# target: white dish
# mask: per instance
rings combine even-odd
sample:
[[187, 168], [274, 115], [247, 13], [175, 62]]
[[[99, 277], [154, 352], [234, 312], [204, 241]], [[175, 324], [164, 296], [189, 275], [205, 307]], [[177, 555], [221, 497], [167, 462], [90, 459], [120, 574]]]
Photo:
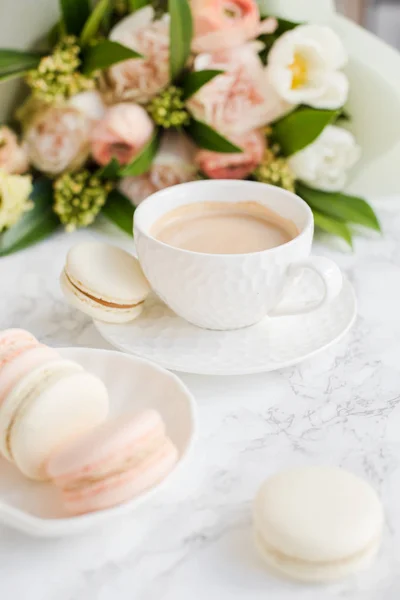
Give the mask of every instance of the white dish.
[[[107, 341], [122, 351], [146, 358], [168, 369], [181, 372], [212, 375], [237, 375], [272, 371], [293, 365], [311, 357], [329, 347], [343, 337], [354, 323], [357, 312], [357, 303], [352, 285], [345, 279], [342, 293], [330, 304], [306, 315], [266, 319], [254, 326], [234, 331], [214, 331], [202, 329], [190, 324], [176, 315], [153, 295], [147, 300], [142, 315], [130, 324], [117, 325], [95, 322], [97, 329]], [[288, 305], [301, 301], [305, 303], [321, 296], [321, 281], [309, 271], [307, 276], [300, 277], [285, 300]]]
[[108, 510], [77, 517], [69, 517], [63, 508], [56, 488], [52, 484], [33, 482], [23, 477], [15, 466], [0, 458], [0, 521], [10, 526], [35, 536], [54, 537], [78, 534], [90, 528], [97, 527], [111, 519], [131, 511], [138, 506], [144, 503], [163, 487], [171, 482], [187, 460], [194, 441], [196, 426], [196, 407], [194, 398], [182, 382], [174, 375], [144, 360], [112, 351], [84, 349], [63, 349], [59, 351], [64, 358], [76, 361], [89, 371], [101, 377], [108, 389], [110, 397], [110, 416], [116, 416], [126, 412], [149, 408], [158, 410], [166, 423], [168, 435], [178, 448], [180, 457], [175, 469], [164, 481], [147, 492], [127, 503]]

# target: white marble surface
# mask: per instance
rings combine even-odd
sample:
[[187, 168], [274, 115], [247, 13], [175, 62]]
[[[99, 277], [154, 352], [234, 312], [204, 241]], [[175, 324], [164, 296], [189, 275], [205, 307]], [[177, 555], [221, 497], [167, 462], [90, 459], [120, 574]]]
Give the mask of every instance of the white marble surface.
[[[400, 593], [400, 197], [383, 200], [378, 204], [385, 231], [385, 237], [357, 238], [354, 255], [317, 246], [316, 250], [336, 258], [355, 286], [359, 299], [359, 320], [349, 336], [336, 347], [304, 364], [272, 374], [229, 378], [182, 376], [197, 398], [200, 410], [200, 438], [190, 468], [175, 485], [149, 505], [110, 527], [78, 538], [54, 540], [37, 540], [0, 526], [0, 598], [24, 600], [198, 600], [260, 600], [268, 597], [277, 600], [324, 600], [335, 598], [374, 600], [398, 600]], [[265, 571], [254, 550], [251, 535], [251, 501], [262, 479], [283, 466], [314, 463], [339, 464], [366, 478], [381, 493], [387, 517], [383, 548], [374, 567], [362, 576], [325, 587], [299, 586], [276, 579]], [[57, 280], [68, 247], [91, 233], [82, 233], [69, 237], [63, 235], [19, 255], [0, 260], [0, 327], [20, 326], [31, 330], [42, 340], [57, 346], [68, 345], [106, 347], [87, 318], [70, 309], [62, 299]]]

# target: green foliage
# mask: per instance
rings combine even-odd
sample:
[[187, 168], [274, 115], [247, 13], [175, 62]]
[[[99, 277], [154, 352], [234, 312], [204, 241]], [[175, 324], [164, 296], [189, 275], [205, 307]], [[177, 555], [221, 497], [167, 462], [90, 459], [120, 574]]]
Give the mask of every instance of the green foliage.
[[83, 71], [86, 75], [92, 73], [93, 71], [105, 69], [119, 62], [130, 59], [138, 58], [142, 58], [142, 55], [131, 49], [116, 42], [109, 40], [104, 40], [92, 46], [88, 46], [83, 53]]
[[126, 233], [131, 236], [133, 235], [133, 219], [135, 208], [126, 196], [114, 189], [110, 193], [106, 203], [101, 213], [111, 222], [117, 226]]
[[315, 224], [317, 228], [318, 228], [324, 232], [341, 238], [345, 240], [348, 245], [352, 248], [353, 247], [352, 234], [348, 226], [344, 222], [336, 220], [315, 210], [313, 210]]
[[184, 99], [187, 100], [195, 94], [205, 85], [215, 78], [217, 76], [225, 72], [221, 70], [202, 70], [204, 71], [199, 71], [188, 73], [183, 80], [182, 85], [184, 95]]
[[181, 73], [186, 64], [191, 52], [191, 45], [193, 34], [193, 26], [191, 10], [189, 5], [188, 0], [169, 0], [168, 6], [170, 17], [170, 67], [171, 81], [175, 81]]
[[155, 134], [151, 141], [147, 145], [137, 157], [128, 165], [122, 168], [120, 172], [120, 177], [133, 176], [139, 176], [144, 174], [148, 172], [151, 167], [159, 146], [159, 135]]
[[9, 49], [0, 49], [0, 81], [24, 75], [24, 74], [32, 69], [35, 69], [39, 64], [42, 58], [42, 54], [21, 51]]
[[84, 28], [85, 24], [89, 18], [91, 10], [89, 0], [60, 0], [60, 4], [63, 22], [67, 33], [72, 35], [79, 36]]
[[84, 46], [90, 43], [95, 37], [98, 33], [104, 19], [110, 9], [111, 0], [99, 0], [86, 22], [81, 33], [80, 38], [81, 44]]
[[283, 154], [288, 157], [298, 152], [306, 147], [316, 140], [321, 134], [326, 126], [334, 122], [338, 115], [338, 111], [330, 110], [319, 110], [309, 107], [304, 106], [297, 109], [275, 122], [272, 126], [272, 138], [279, 146]]
[[5, 256], [21, 250], [35, 244], [51, 235], [60, 226], [60, 221], [54, 213], [52, 208], [53, 200], [52, 182], [43, 178], [35, 181], [31, 197], [35, 207], [23, 215], [16, 225], [11, 228], [0, 235], [0, 256]]
[[232, 143], [208, 125], [205, 123], [192, 119], [190, 125], [185, 129], [189, 135], [199, 147], [212, 151], [222, 153], [242, 153], [242, 149]]
[[298, 194], [309, 204], [311, 208], [316, 210], [320, 213], [337, 220], [363, 226], [374, 230], [380, 232], [381, 230], [380, 224], [372, 208], [365, 200], [361, 198], [340, 193], [330, 193], [312, 189], [302, 184], [298, 183], [296, 187]]

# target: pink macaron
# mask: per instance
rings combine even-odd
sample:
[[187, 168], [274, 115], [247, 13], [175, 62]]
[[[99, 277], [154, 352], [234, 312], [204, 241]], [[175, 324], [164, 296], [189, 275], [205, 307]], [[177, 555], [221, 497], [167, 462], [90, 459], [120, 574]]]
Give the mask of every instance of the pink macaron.
[[0, 406], [11, 390], [17, 383], [22, 378], [32, 370], [46, 362], [59, 359], [60, 357], [56, 350], [39, 343], [33, 335], [26, 331], [19, 329], [11, 329], [0, 332]]
[[159, 414], [153, 410], [146, 410], [139, 414], [123, 417], [107, 423], [63, 448], [49, 459], [47, 466], [47, 475], [61, 491], [65, 507], [69, 513], [77, 515], [109, 508], [125, 502], [142, 493], [157, 484], [169, 474], [178, 460], [178, 451], [166, 434], [164, 422]]

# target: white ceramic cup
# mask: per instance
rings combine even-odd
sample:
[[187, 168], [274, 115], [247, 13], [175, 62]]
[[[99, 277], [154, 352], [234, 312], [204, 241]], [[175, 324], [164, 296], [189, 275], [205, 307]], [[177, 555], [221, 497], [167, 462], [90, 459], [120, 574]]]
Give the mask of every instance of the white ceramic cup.
[[[294, 194], [276, 187], [249, 181], [219, 180], [209, 180], [184, 184], [168, 188], [154, 194], [139, 206], [135, 213], [134, 232], [137, 251], [142, 268], [154, 291], [173, 311], [186, 320], [202, 328], [220, 330], [231, 330], [253, 325], [267, 316], [281, 316], [285, 314], [300, 314], [313, 311], [332, 300], [340, 293], [342, 286], [342, 275], [338, 266], [329, 259], [310, 256], [314, 230], [314, 222], [312, 212], [306, 203]], [[256, 201], [295, 223], [300, 234], [289, 242], [275, 248], [255, 253], [231, 255], [197, 253], [172, 247], [154, 238], [151, 234], [152, 227], [159, 218], [177, 207], [205, 201], [230, 202]], [[303, 273], [304, 269], [310, 269], [318, 275], [324, 284], [324, 292], [321, 299], [311, 305], [293, 308], [285, 312], [279, 310], [279, 304], [283, 298], [285, 290], [292, 280]]]

